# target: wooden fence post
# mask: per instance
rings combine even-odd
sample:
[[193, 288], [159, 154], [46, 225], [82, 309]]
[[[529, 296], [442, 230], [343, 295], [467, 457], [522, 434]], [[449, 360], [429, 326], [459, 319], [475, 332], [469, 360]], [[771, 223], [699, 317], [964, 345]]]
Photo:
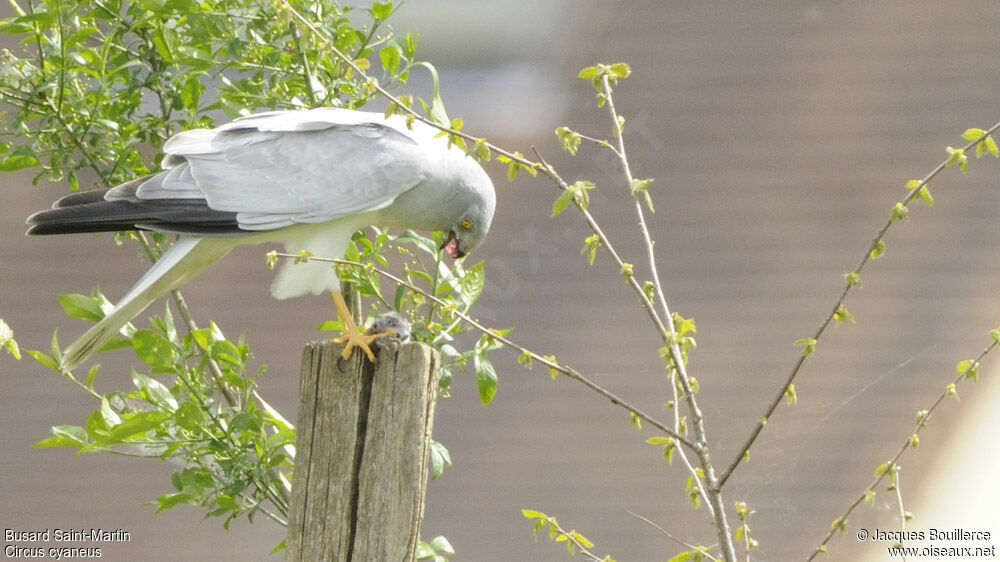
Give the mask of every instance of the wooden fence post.
[[286, 545], [288, 562], [313, 562], [414, 561], [422, 516], [429, 461], [429, 445], [438, 385], [439, 353], [423, 343], [382, 346], [373, 365], [356, 351], [349, 360], [341, 360], [342, 343], [318, 342], [305, 346], [301, 370], [296, 453]]

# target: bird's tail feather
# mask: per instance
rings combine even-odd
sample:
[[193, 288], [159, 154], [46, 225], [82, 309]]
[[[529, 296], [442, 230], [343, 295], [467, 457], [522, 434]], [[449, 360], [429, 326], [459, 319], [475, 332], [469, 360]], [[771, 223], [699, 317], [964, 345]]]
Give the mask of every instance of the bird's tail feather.
[[180, 237], [176, 243], [152, 266], [116, 305], [113, 310], [70, 345], [63, 353], [62, 366], [66, 369], [73, 369], [91, 356], [118, 333], [125, 325], [162, 295], [180, 286], [195, 277], [209, 265], [229, 252], [233, 245], [228, 239], [212, 238]]

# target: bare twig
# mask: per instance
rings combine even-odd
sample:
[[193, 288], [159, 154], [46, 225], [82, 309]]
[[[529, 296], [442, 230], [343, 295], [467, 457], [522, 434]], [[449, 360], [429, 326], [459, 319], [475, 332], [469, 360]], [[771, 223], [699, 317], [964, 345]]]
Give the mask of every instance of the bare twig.
[[[670, 331], [664, 319], [661, 319], [654, 305], [633, 275], [627, 275], [626, 281], [636, 294], [642, 307], [647, 313], [654, 325], [658, 334], [665, 344], [670, 341]], [[624, 270], [626, 264], [587, 208], [574, 199], [574, 204], [596, 236], [600, 239], [601, 245], [612, 259], [620, 271]], [[569, 190], [569, 185], [558, 173], [541, 155], [533, 146], [533, 151], [539, 159], [540, 165], [539, 171], [552, 179], [561, 190]]]
[[[901, 537], [905, 536], [906, 530], [906, 524], [907, 518], [905, 509], [903, 503], [901, 488], [900, 475], [901, 467], [895, 465], [894, 480], [893, 487], [895, 492], [900, 518]], [[905, 554], [902, 558], [903, 562], [906, 562]]]
[[624, 510], [631, 516], [644, 522], [655, 528], [669, 539], [678, 544], [690, 550], [698, 552], [707, 558], [714, 561], [718, 559], [713, 556], [703, 547], [693, 545], [678, 538], [653, 521], [628, 509]]
[[881, 466], [872, 482], [832, 525], [830, 530], [819, 545], [807, 559], [811, 561], [819, 554], [826, 552], [828, 544], [838, 529], [846, 528], [846, 520], [853, 512], [886, 477], [898, 467], [898, 461], [907, 450], [915, 447], [914, 437], [919, 435], [934, 412], [944, 400], [950, 396], [957, 396], [955, 388], [958, 383], [967, 378], [974, 369], [978, 369], [981, 361], [992, 351], [999, 346], [995, 339], [951, 382], [928, 409], [919, 413], [913, 433], [905, 441], [891, 460]]
[[[756, 426], [724, 473], [720, 477], [720, 485], [724, 485], [746, 456], [748, 452], [785, 396], [786, 389], [793, 383], [808, 355], [803, 352], [796, 361], [791, 371]], [[839, 297], [812, 337], [813, 341], [818, 341], [842, 306], [848, 294], [857, 284], [862, 270], [882, 243], [886, 233], [894, 222], [892, 217], [879, 230], [857, 266], [849, 276], [855, 280], [848, 279]], [[924, 187], [950, 164], [951, 158], [943, 161], [911, 188], [908, 194], [898, 204], [905, 205], [915, 198]], [[1000, 128], [999, 122], [984, 132], [980, 137], [966, 144], [961, 150], [966, 151], [982, 142]]]
[[589, 142], [597, 145], [601, 148], [605, 148], [611, 151], [620, 158], [622, 157], [622, 153], [616, 148], [606, 139], [600, 139], [593, 137], [574, 131], [573, 131], [581, 140], [585, 140]]

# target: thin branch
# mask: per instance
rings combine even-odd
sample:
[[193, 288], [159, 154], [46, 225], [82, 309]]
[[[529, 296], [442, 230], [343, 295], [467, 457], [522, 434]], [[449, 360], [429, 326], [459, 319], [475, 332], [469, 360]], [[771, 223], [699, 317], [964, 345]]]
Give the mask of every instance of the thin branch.
[[[676, 450], [685, 466], [691, 474], [695, 476], [694, 481], [702, 500], [707, 507], [710, 513], [714, 516], [714, 508], [709, 499], [703, 480], [698, 475], [683, 449], [677, 448]], [[680, 419], [679, 398], [677, 385], [675, 381], [676, 371], [672, 371], [668, 377], [673, 395], [674, 429], [680, 432]]]
[[845, 511], [841, 516], [834, 520], [834, 524], [821, 543], [807, 559], [811, 561], [818, 555], [825, 552], [827, 545], [837, 530], [844, 527], [848, 518], [862, 501], [898, 466], [898, 462], [905, 452], [915, 446], [913, 436], [919, 436], [934, 412], [944, 400], [950, 396], [957, 396], [955, 389], [956, 385], [970, 376], [970, 372], [974, 369], [978, 369], [983, 359], [999, 345], [995, 339], [971, 362], [969, 366], [955, 377], [927, 410], [920, 413], [913, 432], [901, 446], [893, 458], [882, 466], [873, 481]]
[[617, 157], [621, 158], [623, 154], [606, 139], [600, 139], [583, 134], [576, 131], [571, 131], [581, 139], [597, 145], [601, 148], [607, 149], [614, 153]]
[[[639, 299], [641, 305], [653, 323], [661, 339], [666, 345], [670, 340], [670, 330], [663, 320], [656, 311], [654, 305], [633, 275], [628, 275], [626, 280]], [[626, 264], [587, 208], [574, 198], [574, 204], [596, 236], [600, 239], [601, 243], [620, 271], [625, 269]], [[558, 173], [541, 155], [536, 148], [532, 148], [540, 163], [539, 171], [552, 179], [560, 189], [565, 190], [569, 189], [569, 185]], [[672, 327], [672, 323], [668, 324]]]
[[[697, 452], [707, 485], [707, 493], [720, 545], [726, 560], [734, 561], [736, 557], [721, 492], [722, 486], [716, 479], [714, 467], [710, 460], [707, 433], [705, 429], [703, 415], [697, 402], [680, 348], [672, 316], [660, 282], [655, 256], [654, 243], [649, 232], [641, 200], [632, 195], [639, 226], [647, 253], [648, 264], [656, 296], [660, 304], [665, 324], [670, 337], [665, 341], [668, 345], [672, 361], [673, 369], [677, 374], [683, 389], [683, 394], [692, 418], [694, 435], [702, 449]], [[622, 126], [623, 122], [615, 107], [609, 78], [606, 73], [602, 78], [602, 87], [609, 113], [613, 121], [619, 156], [630, 193], [634, 180], [627, 156]], [[633, 283], [638, 287], [638, 282], [633, 279]]]
[[[642, 204], [638, 198], [632, 196], [635, 207], [639, 226], [647, 252], [647, 259], [657, 297], [661, 305], [663, 317], [667, 320], [671, 333], [673, 333], [672, 320], [668, 304], [663, 292], [655, 259], [654, 244], [649, 231]], [[624, 143], [623, 122], [616, 109], [608, 76], [604, 75], [602, 79], [602, 85], [606, 98], [606, 104], [614, 125], [615, 136], [618, 146], [616, 153], [619, 157], [627, 183], [627, 187], [630, 191], [634, 180]]]
[[695, 546], [676, 537], [659, 525], [651, 520], [630, 510], [626, 509], [625, 511], [631, 516], [644, 522], [655, 528], [669, 539], [682, 546], [689, 549], [700, 553], [707, 558], [714, 561], [719, 560], [713, 556], [703, 547]]
[[[561, 365], [534, 352], [502, 335], [497, 334], [474, 319], [451, 306], [446, 302], [387, 271], [363, 263], [342, 259], [310, 257], [309, 261], [318, 261], [364, 268], [375, 272], [435, 302], [441, 306], [450, 309], [472, 327], [507, 346], [527, 354], [536, 361], [551, 369], [561, 373], [578, 382], [608, 399], [611, 403], [622, 407], [672, 438], [695, 451], [699, 449], [698, 445], [604, 388], [590, 380], [571, 367]], [[292, 259], [301, 259], [300, 255], [277, 252], [273, 252], [269, 255]]]
[[[901, 467], [895, 466], [894, 481], [893, 486], [895, 493], [900, 516], [900, 521], [901, 537], [906, 536], [906, 523], [907, 519], [906, 512], [904, 507], [901, 489], [900, 476]], [[901, 561], [906, 562], [905, 554]]]
[[546, 517], [545, 519], [547, 523], [553, 527], [569, 541], [575, 545], [581, 554], [590, 558], [591, 562], [600, 562], [605, 559], [591, 552], [576, 536], [575, 531], [567, 531], [559, 525], [555, 518], [551, 517]]
[[[207, 356], [207, 351], [199, 349], [199, 354], [207, 358], [209, 367], [212, 372], [216, 386], [220, 391], [229, 406], [232, 407], [238, 405], [236, 400], [223, 380], [224, 376], [218, 363], [212, 358]], [[190, 312], [185, 299], [179, 290], [177, 289], [170, 291], [177, 308], [189, 332], [194, 332], [199, 329]]]
[[[777, 408], [784, 398], [786, 390], [794, 381], [806, 359], [808, 354], [802, 353], [796, 361], [790, 373], [752, 432], [720, 479], [720, 485], [724, 485], [732, 474], [739, 466]], [[891, 217], [878, 232], [857, 266], [849, 276], [859, 279], [862, 270], [872, 257], [873, 252], [878, 248], [894, 221]], [[856, 284], [848, 280], [839, 297], [830, 311], [814, 334], [812, 339], [818, 341], [842, 306], [848, 294]], [[919, 181], [899, 203], [905, 205], [915, 198], [926, 185], [948, 166], [951, 158], [943, 161]], [[1000, 122], [987, 129], [981, 136], [962, 147], [962, 151], [967, 151], [982, 142], [1000, 128]]]
[[318, 100], [313, 86], [315, 82], [315, 78], [313, 74], [301, 35], [297, 26], [291, 26], [293, 37], [296, 43], [296, 47], [303, 69], [304, 76], [303, 77], [306, 85], [306, 89], [311, 105], [315, 106]]

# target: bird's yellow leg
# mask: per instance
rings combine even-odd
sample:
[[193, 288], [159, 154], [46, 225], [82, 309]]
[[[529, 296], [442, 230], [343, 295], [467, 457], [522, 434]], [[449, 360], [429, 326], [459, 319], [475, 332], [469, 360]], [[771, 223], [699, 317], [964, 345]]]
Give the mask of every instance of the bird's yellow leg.
[[396, 334], [395, 330], [390, 329], [380, 333], [372, 334], [364, 334], [359, 331], [348, 309], [341, 293], [335, 290], [331, 290], [331, 295], [334, 301], [339, 316], [344, 326], [344, 336], [331, 339], [335, 342], [346, 344], [342, 353], [342, 359], [348, 359], [355, 348], [360, 348], [370, 360], [374, 361], [374, 354], [370, 347], [372, 341], [383, 336], [392, 336]]

